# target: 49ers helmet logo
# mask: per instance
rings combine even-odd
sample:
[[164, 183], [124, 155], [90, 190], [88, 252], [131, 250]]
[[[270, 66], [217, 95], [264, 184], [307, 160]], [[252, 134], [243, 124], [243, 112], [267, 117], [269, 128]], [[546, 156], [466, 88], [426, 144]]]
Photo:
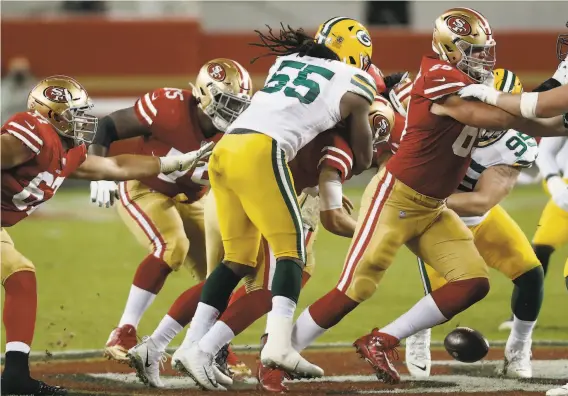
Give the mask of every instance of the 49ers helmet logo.
[[71, 98], [71, 96], [67, 89], [62, 87], [56, 86], [50, 86], [45, 89], [43, 93], [46, 98], [53, 102], [60, 103], [67, 103]]
[[385, 117], [381, 114], [377, 114], [379, 113], [373, 115], [372, 121], [374, 130], [375, 133], [377, 138], [384, 138], [388, 135], [390, 128], [390, 124], [386, 117]]
[[217, 81], [223, 81], [226, 77], [226, 72], [223, 66], [217, 63], [212, 63], [208, 66], [207, 71], [211, 78], [212, 78]]
[[469, 22], [462, 18], [458, 16], [450, 16], [446, 21], [446, 23], [451, 32], [460, 36], [466, 36], [471, 34], [472, 28]]

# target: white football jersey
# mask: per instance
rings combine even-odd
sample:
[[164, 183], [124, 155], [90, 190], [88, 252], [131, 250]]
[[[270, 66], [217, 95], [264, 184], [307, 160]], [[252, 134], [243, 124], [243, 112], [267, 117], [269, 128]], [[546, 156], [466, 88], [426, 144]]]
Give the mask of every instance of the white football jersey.
[[277, 142], [286, 153], [288, 161], [291, 161], [299, 150], [321, 133], [333, 127], [341, 121], [340, 102], [345, 93], [353, 92], [363, 97], [372, 103], [376, 92], [375, 80], [366, 72], [341, 62], [294, 54], [279, 57], [271, 68], [263, 89], [255, 93], [248, 108], [231, 124], [227, 133], [237, 129], [249, 129], [269, 136]]
[[[534, 138], [511, 129], [500, 138], [487, 146], [474, 148], [472, 155], [472, 160], [464, 178], [457, 189], [464, 192], [469, 192], [473, 191], [483, 171], [492, 166], [501, 165], [508, 165], [521, 168], [527, 168], [532, 166], [536, 159], [538, 154], [538, 148], [536, 140]], [[467, 226], [474, 226], [481, 223], [487, 216], [487, 212], [483, 216], [462, 217], [462, 219]]]

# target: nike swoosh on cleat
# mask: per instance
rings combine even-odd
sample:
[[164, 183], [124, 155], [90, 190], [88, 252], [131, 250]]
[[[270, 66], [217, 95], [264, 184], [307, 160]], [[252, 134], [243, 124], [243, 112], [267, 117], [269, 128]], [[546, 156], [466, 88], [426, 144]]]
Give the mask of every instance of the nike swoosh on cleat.
[[423, 371], [426, 371], [426, 365], [422, 366], [417, 365], [413, 363], [410, 363], [414, 366]]
[[149, 364], [149, 351], [147, 351], [147, 354], [145, 363], [145, 367], [147, 368], [151, 366], [153, 364]]

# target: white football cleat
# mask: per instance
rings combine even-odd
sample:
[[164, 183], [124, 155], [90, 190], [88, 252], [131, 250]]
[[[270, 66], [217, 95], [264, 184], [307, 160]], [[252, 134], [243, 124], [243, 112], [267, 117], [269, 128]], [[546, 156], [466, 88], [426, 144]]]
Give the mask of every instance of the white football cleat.
[[503, 375], [510, 378], [532, 378], [532, 369], [531, 356], [532, 358], [531, 347], [532, 341], [525, 342], [521, 342], [515, 339], [510, 336], [507, 342], [505, 350], [505, 356], [503, 370]]
[[551, 389], [546, 392], [546, 396], [568, 396], [568, 382], [567, 384], [560, 387]]
[[216, 374], [214, 366], [214, 358], [213, 354], [209, 354], [202, 351], [196, 342], [188, 348], [182, 348], [178, 349], [172, 358], [172, 364], [175, 369], [193, 379], [203, 390], [220, 391], [226, 391], [225, 387], [218, 382], [217, 377], [220, 373], [218, 369]]
[[421, 378], [426, 378], [430, 376], [431, 368], [431, 353], [430, 349], [431, 329], [425, 329], [405, 339], [406, 346], [405, 347], [405, 364], [412, 377]]
[[167, 357], [164, 352], [157, 349], [150, 337], [147, 336], [142, 339], [142, 342], [130, 349], [127, 354], [129, 361], [129, 365], [136, 370], [137, 376], [144, 384], [151, 387], [161, 388], [165, 387], [160, 378], [160, 368], [167, 359]]
[[295, 378], [311, 378], [322, 377], [324, 372], [321, 368], [309, 362], [305, 359], [296, 351], [292, 348], [291, 343], [293, 324], [293, 318], [289, 318], [269, 313], [267, 324], [268, 336], [267, 341], [261, 351], [261, 362], [265, 367], [282, 369]]

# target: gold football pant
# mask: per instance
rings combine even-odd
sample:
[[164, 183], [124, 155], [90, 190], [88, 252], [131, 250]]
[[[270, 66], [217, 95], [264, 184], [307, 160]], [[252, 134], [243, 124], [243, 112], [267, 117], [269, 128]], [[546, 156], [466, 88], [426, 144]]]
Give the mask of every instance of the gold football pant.
[[347, 256], [337, 289], [356, 302], [363, 302], [374, 293], [385, 272], [391, 264], [397, 251], [405, 244], [417, 255], [427, 261], [449, 282], [478, 278], [488, 278], [488, 272], [485, 264], [474, 244], [471, 232], [453, 211], [447, 209], [443, 201], [420, 194], [398, 180], [384, 168], [371, 180], [364, 193], [356, 231]]
[[298, 259], [305, 263], [305, 247], [300, 210], [285, 153], [276, 141], [266, 135], [245, 130], [237, 130], [224, 136], [215, 147], [209, 161], [209, 174], [213, 193], [215, 197], [220, 228], [225, 254], [225, 260], [253, 267], [256, 267], [261, 235], [267, 240], [276, 258], [286, 257]]
[[121, 218], [140, 243], [148, 248], [149, 253], [164, 261], [176, 272], [182, 265], [186, 266], [197, 280], [205, 279], [207, 266], [206, 261], [204, 225], [204, 206], [202, 200], [189, 204], [180, 202], [180, 200], [158, 193], [139, 181], [134, 180], [119, 183], [120, 201], [118, 212]]
[[[224, 252], [222, 240], [220, 232], [215, 201], [213, 194], [209, 193], [205, 198], [205, 220], [206, 240], [208, 277], [220, 263], [224, 256]], [[260, 246], [257, 249], [258, 253], [256, 258], [257, 264], [253, 274], [245, 276], [244, 280], [247, 292], [251, 292], [260, 289], [270, 289], [272, 278], [276, 267], [276, 258], [268, 245], [267, 239], [261, 238]], [[313, 248], [319, 227], [312, 231], [308, 226], [304, 226], [305, 242], [307, 259], [304, 271], [311, 276], [315, 268], [315, 257]]]
[[28, 271], [35, 272], [35, 268], [32, 262], [24, 256], [16, 249], [12, 240], [5, 228], [2, 228], [0, 235], [1, 251], [0, 249], [1, 269], [1, 278], [2, 284], [13, 274], [22, 271]]
[[[512, 280], [541, 265], [536, 256], [526, 236], [517, 224], [500, 205], [494, 207], [480, 224], [470, 227], [474, 237], [475, 245], [488, 266], [499, 271]], [[419, 266], [425, 292], [429, 293], [438, 289], [446, 283], [445, 279], [429, 265], [419, 259]]]
[[568, 212], [559, 207], [550, 199], [542, 212], [536, 232], [533, 239], [533, 245], [541, 245], [550, 246], [556, 249], [568, 243]]

